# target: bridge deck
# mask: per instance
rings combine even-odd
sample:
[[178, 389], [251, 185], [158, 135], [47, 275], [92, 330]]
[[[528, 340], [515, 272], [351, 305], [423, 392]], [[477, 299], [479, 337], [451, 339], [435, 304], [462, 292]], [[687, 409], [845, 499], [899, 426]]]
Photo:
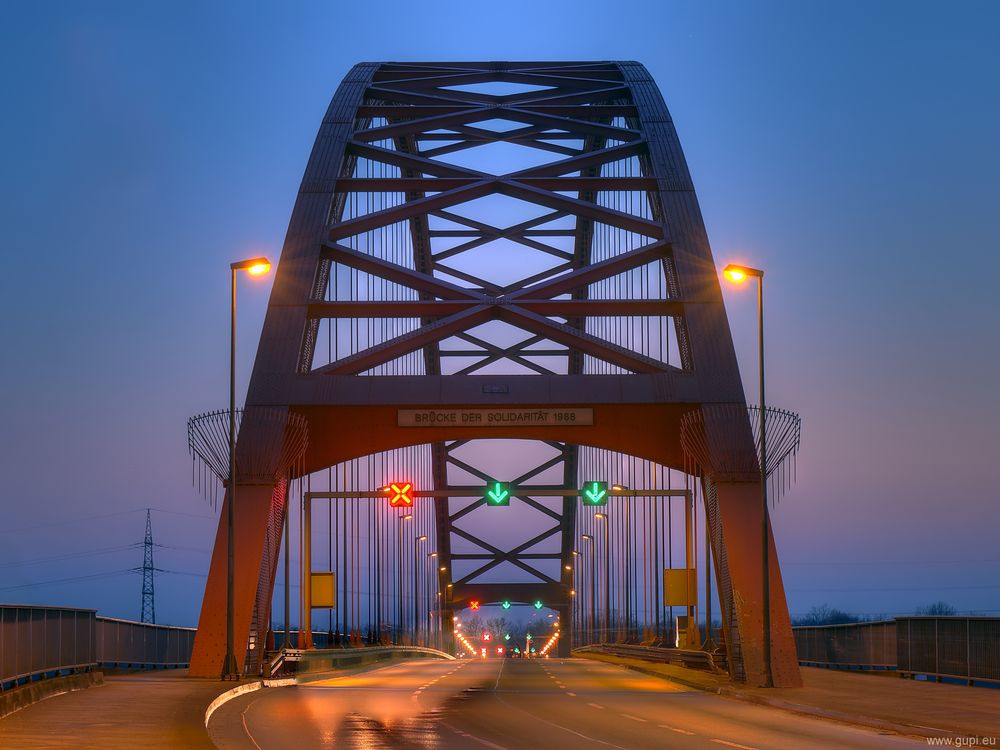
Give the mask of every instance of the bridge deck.
[[215, 750], [205, 731], [204, 718], [206, 707], [215, 697], [234, 685], [214, 679], [187, 678], [185, 669], [106, 677], [103, 686], [56, 696], [25, 708], [0, 721], [0, 747], [23, 748], [70, 748], [91, 747], [153, 750], [166, 749]]

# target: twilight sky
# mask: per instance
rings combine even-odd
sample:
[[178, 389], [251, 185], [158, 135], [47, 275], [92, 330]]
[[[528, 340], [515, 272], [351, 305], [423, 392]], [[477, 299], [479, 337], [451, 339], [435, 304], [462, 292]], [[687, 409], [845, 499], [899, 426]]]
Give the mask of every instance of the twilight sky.
[[[367, 3], [144, 3], [6, 2], [0, 11], [0, 66], [5, 115], [0, 120], [0, 224], [3, 228], [0, 442], [0, 601], [92, 606], [111, 616], [138, 618], [139, 579], [121, 571], [141, 564], [142, 512], [153, 506], [158, 566], [190, 575], [204, 572], [216, 520], [192, 486], [184, 425], [188, 416], [226, 404], [229, 261], [257, 254], [278, 255], [299, 180], [322, 114], [341, 77], [360, 60], [491, 59], [637, 59], [651, 69], [675, 118], [719, 265], [735, 259], [766, 268], [769, 402], [802, 414], [805, 435], [796, 485], [777, 508], [774, 522], [793, 614], [823, 603], [858, 613], [902, 613], [941, 598], [963, 611], [1000, 612], [1000, 505], [995, 476], [1000, 445], [998, 255], [1000, 173], [1000, 6], [992, 2], [559, 2], [429, 3], [416, 15], [408, 2], [387, 1], [375, 13]], [[157, 579], [157, 621], [195, 625], [204, 578], [165, 574]], [[750, 290], [725, 292], [748, 392], [756, 392], [754, 294]], [[246, 387], [269, 285], [242, 283], [240, 293], [240, 383]]]

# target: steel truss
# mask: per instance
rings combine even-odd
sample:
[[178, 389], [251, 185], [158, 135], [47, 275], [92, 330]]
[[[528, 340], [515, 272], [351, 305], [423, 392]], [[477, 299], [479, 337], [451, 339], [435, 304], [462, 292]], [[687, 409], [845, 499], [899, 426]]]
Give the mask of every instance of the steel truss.
[[[497, 437], [531, 440], [554, 449], [555, 455], [507, 479], [523, 484], [548, 471], [561, 474], [560, 489], [579, 486], [580, 445], [628, 454], [680, 470], [685, 465], [676, 427], [682, 415], [710, 403], [745, 403], [712, 255], [676, 132], [657, 88], [643, 67], [635, 62], [361, 63], [345, 78], [326, 113], [302, 182], [278, 270], [246, 402], [295, 411], [311, 423], [305, 473], [382, 451], [429, 442], [435, 490], [456, 493], [435, 499], [435, 545], [442, 562], [439, 584], [451, 607], [461, 606], [475, 587], [525, 599], [543, 593], [569, 625], [577, 499], [565, 496], [556, 510], [525, 491], [516, 498], [552, 523], [510, 549], [499, 548], [466, 522], [482, 502], [448, 480], [455, 469], [482, 480], [496, 477], [456, 453], [471, 441]], [[591, 406], [593, 426], [412, 431], [396, 423], [396, 409], [446, 406]], [[706, 414], [714, 451], [743, 455], [754, 451], [750, 429], [719, 429]], [[719, 484], [717, 523], [734, 536], [739, 492]], [[215, 631], [220, 561], [214, 559], [201, 620], [204, 632]], [[530, 584], [481, 583], [506, 562], [533, 578]], [[205, 634], [193, 660], [193, 672], [209, 672], [215, 643]], [[757, 614], [751, 605], [732, 619], [734, 628], [749, 628]], [[751, 586], [730, 556], [731, 587]], [[259, 561], [258, 542], [248, 530], [246, 555]], [[470, 571], [454, 576], [457, 562], [474, 564]], [[476, 551], [452, 553], [459, 539]], [[535, 549], [558, 538], [558, 551]], [[745, 639], [741, 658], [754, 659]], [[443, 622], [450, 621], [450, 609], [439, 609]], [[729, 481], [749, 484], [753, 474]], [[545, 567], [559, 561], [558, 575]]]

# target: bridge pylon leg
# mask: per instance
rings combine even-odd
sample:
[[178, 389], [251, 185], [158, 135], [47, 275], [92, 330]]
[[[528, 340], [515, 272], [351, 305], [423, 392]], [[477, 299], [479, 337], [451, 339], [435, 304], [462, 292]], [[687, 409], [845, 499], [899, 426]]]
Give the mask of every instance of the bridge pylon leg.
[[[241, 671], [247, 654], [252, 619], [258, 588], [274, 489], [271, 485], [241, 485], [237, 486], [237, 502], [234, 523], [235, 534], [234, 567], [234, 652]], [[189, 675], [193, 677], [220, 677], [226, 651], [227, 613], [228, 531], [226, 522], [229, 499], [228, 491], [222, 508], [190, 664]]]
[[[763, 551], [760, 534], [749, 533], [747, 529], [760, 529], [762, 520], [760, 484], [755, 482], [721, 482], [716, 485], [719, 518], [722, 526], [728, 572], [733, 597], [740, 652], [747, 685], [765, 685], [765, 668], [763, 642]], [[770, 536], [769, 565], [771, 628], [771, 661], [774, 687], [798, 687], [802, 684], [782, 579], [772, 532]], [[721, 550], [713, 550], [718, 561]]]

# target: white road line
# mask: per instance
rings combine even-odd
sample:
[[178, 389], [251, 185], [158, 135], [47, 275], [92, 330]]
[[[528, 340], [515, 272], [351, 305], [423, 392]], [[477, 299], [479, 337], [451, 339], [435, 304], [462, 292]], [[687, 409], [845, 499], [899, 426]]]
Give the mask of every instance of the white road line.
[[577, 695], [576, 693], [567, 691], [567, 695], [573, 697], [577, 697]]
[[657, 727], [667, 729], [674, 732], [690, 736], [694, 735], [696, 733], [668, 725], [661, 724]]
[[245, 732], [247, 736], [253, 744], [258, 750], [263, 750], [251, 734], [246, 722], [246, 713], [256, 700], [252, 700], [241, 713], [241, 721]]
[[739, 750], [757, 750], [757, 748], [736, 743], [720, 739], [714, 739], [714, 738], [709, 741], [719, 744], [724, 745], [735, 748]]
[[594, 703], [588, 703], [587, 705], [594, 708], [602, 710], [606, 708], [602, 705]]
[[624, 713], [618, 714], [623, 717], [634, 721], [641, 722], [647, 722], [647, 719], [628, 714]]
[[458, 729], [450, 725], [445, 722], [441, 722], [441, 725], [461, 736], [479, 743], [494, 750], [507, 750], [506, 748], [474, 735]]

